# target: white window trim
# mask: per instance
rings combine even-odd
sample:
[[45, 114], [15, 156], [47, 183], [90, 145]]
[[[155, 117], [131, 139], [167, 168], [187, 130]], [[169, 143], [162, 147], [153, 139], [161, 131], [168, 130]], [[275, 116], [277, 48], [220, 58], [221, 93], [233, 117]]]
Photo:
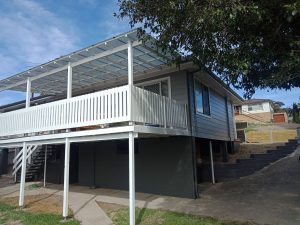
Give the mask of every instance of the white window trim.
[[171, 98], [172, 94], [171, 96], [171, 81], [170, 77], [163, 77], [165, 78], [160, 78], [147, 81], [139, 83], [136, 84], [137, 87], [141, 87], [154, 84], [159, 83], [162, 81], [167, 81], [168, 83], [168, 95], [167, 97]]
[[[264, 111], [264, 108], [263, 103], [261, 104], [254, 104], [248, 105], [248, 111], [250, 112], [257, 111], [255, 112], [260, 111], [258, 112]], [[253, 109], [253, 106], [257, 106], [256, 107], [258, 106], [262, 108], [260, 109]], [[250, 106], [252, 110], [249, 110], [249, 108]]]
[[[194, 89], [193, 87], [194, 94], [193, 92], [194, 98], [194, 106], [195, 104], [194, 110], [196, 114], [197, 115], [208, 118], [212, 118], [212, 114], [211, 101], [211, 90], [210, 86], [207, 85], [202, 82], [199, 78], [195, 77], [194, 78]], [[197, 111], [196, 106], [196, 101], [195, 94], [196, 88], [195, 90], [196, 86], [195, 83], [196, 79], [199, 83], [200, 81], [200, 84], [205, 85], [208, 89], [209, 102], [209, 106], [210, 114], [208, 115]]]

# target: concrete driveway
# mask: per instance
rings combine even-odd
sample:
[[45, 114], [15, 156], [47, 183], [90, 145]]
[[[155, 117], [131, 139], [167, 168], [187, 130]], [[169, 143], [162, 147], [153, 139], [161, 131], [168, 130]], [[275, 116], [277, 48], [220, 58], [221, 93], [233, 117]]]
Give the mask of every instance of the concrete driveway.
[[197, 214], [207, 215], [227, 219], [241, 220], [243, 221], [248, 220], [263, 224], [300, 225], [300, 164], [298, 159], [300, 148], [295, 153], [272, 164], [268, 167], [250, 176], [231, 182], [221, 183], [205, 188], [201, 193], [200, 199], [195, 200], [194, 204], [199, 206]]

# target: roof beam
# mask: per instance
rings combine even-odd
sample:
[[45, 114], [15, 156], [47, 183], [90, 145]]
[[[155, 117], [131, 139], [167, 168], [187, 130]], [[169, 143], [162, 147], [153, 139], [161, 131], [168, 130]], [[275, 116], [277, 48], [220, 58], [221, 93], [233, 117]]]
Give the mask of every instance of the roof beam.
[[[93, 56], [88, 57], [75, 62], [71, 63], [71, 66], [74, 67], [78, 66], [82, 64], [87, 63], [91, 61], [96, 60], [100, 58], [105, 57], [112, 54], [125, 50], [127, 50], [128, 44], [124, 44], [124, 45], [119, 46], [105, 51], [97, 54]], [[59, 68], [51, 70], [51, 71], [43, 73], [39, 75], [32, 77], [31, 76], [31, 81], [32, 81], [51, 75], [68, 69], [68, 65], [66, 65]], [[14, 87], [27, 83], [27, 80], [24, 80], [8, 86], [0, 88], [0, 92], [6, 90], [8, 90]], [[132, 44], [133, 47], [137, 46], [142, 44], [142, 42], [140, 41], [134, 41]]]

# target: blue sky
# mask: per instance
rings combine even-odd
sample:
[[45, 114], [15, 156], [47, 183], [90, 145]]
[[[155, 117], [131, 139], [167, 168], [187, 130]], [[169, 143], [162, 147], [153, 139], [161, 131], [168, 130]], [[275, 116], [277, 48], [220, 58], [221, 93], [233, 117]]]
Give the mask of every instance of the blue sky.
[[[109, 1], [99, 0], [44, 0], [40, 1], [34, 0], [0, 0], [0, 79], [10, 76], [60, 56], [90, 45], [123, 32], [130, 30], [127, 21], [120, 21], [112, 15], [118, 9], [116, 0]], [[283, 102], [288, 106], [299, 100], [300, 94], [300, 89], [298, 88], [291, 91], [284, 91], [258, 90], [252, 98], [268, 98]], [[0, 93], [0, 105], [24, 99], [24, 94], [6, 91]], [[239, 89], [238, 93], [242, 95], [243, 91]]]

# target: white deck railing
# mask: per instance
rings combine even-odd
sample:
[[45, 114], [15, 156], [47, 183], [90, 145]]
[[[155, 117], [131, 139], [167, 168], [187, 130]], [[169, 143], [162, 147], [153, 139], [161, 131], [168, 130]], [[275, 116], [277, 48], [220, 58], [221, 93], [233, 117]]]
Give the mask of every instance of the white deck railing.
[[146, 123], [147, 125], [168, 127], [172, 128], [187, 129], [187, 116], [186, 109], [185, 105], [177, 103], [176, 101], [170, 98], [165, 97], [143, 89], [133, 86], [132, 89], [132, 106], [133, 116], [132, 120], [135, 122]]
[[132, 95], [132, 119], [128, 113], [129, 85], [119, 87], [58, 101], [22, 109], [11, 112], [0, 114], [0, 136], [7, 136], [38, 132], [42, 132], [80, 127], [99, 125], [131, 121], [148, 125], [152, 125], [175, 128], [187, 129], [187, 115], [185, 106], [173, 100], [133, 86], [131, 91]]

